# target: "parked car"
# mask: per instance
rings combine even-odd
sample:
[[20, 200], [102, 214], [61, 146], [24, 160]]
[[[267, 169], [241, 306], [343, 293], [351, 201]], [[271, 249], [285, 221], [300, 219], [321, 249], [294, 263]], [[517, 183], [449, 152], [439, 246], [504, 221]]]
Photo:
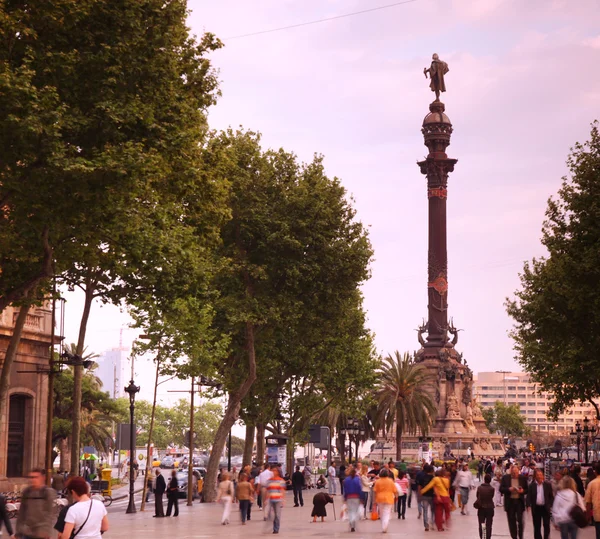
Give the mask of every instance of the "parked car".
[[169, 456], [165, 456], [161, 461], [160, 463], [160, 467], [163, 468], [174, 468], [175, 466], [175, 460], [173, 457]]
[[[188, 493], [188, 471], [177, 471], [178, 489], [179, 489], [178, 496], [180, 498], [186, 498]], [[197, 478], [195, 474], [193, 474], [192, 495], [193, 499], [196, 499], [198, 496], [198, 482]]]

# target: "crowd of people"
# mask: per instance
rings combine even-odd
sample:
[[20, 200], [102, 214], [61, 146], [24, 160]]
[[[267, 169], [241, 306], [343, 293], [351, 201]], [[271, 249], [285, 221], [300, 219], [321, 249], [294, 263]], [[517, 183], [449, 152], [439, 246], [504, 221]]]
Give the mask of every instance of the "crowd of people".
[[[311, 522], [326, 521], [328, 504], [333, 504], [339, 490], [343, 503], [341, 512], [353, 533], [361, 520], [379, 520], [383, 534], [388, 531], [393, 514], [400, 520], [406, 519], [406, 510], [416, 503], [418, 519], [422, 519], [424, 531], [449, 529], [454, 511], [459, 509], [461, 515], [468, 515], [471, 507], [477, 511], [480, 538], [491, 539], [495, 514], [499, 507], [504, 508], [511, 539], [524, 539], [525, 514], [531, 511], [534, 539], [549, 539], [551, 526], [560, 531], [561, 539], [576, 539], [579, 528], [592, 523], [596, 526], [596, 538], [600, 539], [600, 463], [591, 466], [583, 477], [580, 465], [562, 466], [550, 477], [545, 476], [542, 462], [534, 460], [496, 459], [482, 458], [472, 472], [468, 460], [459, 459], [436, 466], [423, 462], [421, 466], [398, 470], [393, 460], [383, 464], [372, 460], [370, 465], [359, 464], [336, 468], [332, 465], [316, 482], [317, 491], [312, 500]], [[221, 472], [217, 498], [223, 503], [222, 525], [229, 524], [232, 504], [238, 502], [243, 525], [251, 518], [251, 507], [256, 503], [265, 520], [273, 518], [273, 533], [279, 533], [286, 489], [290, 486], [293, 491], [294, 507], [303, 507], [308, 474], [297, 467], [291, 475], [282, 476], [280, 466], [266, 465], [261, 468], [248, 466], [233, 480], [228, 472]]]

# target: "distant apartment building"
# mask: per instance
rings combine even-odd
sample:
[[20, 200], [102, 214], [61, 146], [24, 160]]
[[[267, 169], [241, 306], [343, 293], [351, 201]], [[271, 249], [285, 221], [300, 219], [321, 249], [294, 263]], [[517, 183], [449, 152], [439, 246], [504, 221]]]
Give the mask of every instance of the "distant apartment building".
[[555, 421], [550, 421], [546, 415], [552, 402], [552, 395], [546, 392], [539, 392], [539, 385], [531, 381], [529, 373], [515, 372], [482, 372], [477, 374], [474, 384], [474, 391], [482, 408], [492, 407], [497, 400], [509, 405], [518, 404], [527, 425], [533, 430], [544, 432], [553, 432], [565, 436], [573, 430], [578, 420], [583, 425], [582, 420], [586, 417], [593, 421], [595, 417], [595, 411], [591, 403], [577, 403], [563, 414]]
[[115, 348], [105, 352], [96, 360], [98, 367], [95, 373], [98, 378], [102, 381], [103, 386], [103, 390], [108, 392], [112, 398], [119, 398], [125, 396], [124, 387], [128, 384], [130, 377], [130, 368], [129, 355], [127, 350], [122, 348]]

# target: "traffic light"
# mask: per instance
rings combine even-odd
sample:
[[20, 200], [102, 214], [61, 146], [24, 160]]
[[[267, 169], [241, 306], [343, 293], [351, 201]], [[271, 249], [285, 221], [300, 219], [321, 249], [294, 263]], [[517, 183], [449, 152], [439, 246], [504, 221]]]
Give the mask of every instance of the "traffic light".
[[536, 452], [535, 451], [535, 446], [531, 441], [529, 444], [529, 451], [532, 453]]

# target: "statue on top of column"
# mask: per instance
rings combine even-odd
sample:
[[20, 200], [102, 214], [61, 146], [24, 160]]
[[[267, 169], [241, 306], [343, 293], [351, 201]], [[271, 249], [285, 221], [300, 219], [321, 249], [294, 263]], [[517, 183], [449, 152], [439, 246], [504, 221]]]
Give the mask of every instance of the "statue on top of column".
[[427, 79], [428, 72], [431, 80], [430, 85], [431, 90], [436, 94], [436, 101], [439, 101], [440, 92], [445, 92], [446, 90], [444, 75], [449, 71], [448, 64], [440, 60], [438, 54], [433, 54], [432, 61], [430, 68], [424, 68], [424, 74]]

